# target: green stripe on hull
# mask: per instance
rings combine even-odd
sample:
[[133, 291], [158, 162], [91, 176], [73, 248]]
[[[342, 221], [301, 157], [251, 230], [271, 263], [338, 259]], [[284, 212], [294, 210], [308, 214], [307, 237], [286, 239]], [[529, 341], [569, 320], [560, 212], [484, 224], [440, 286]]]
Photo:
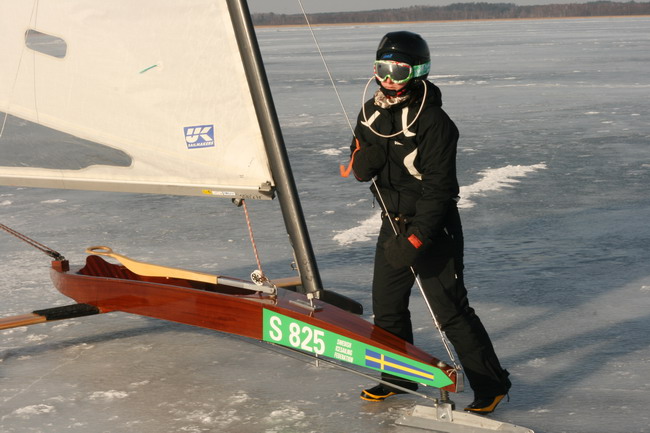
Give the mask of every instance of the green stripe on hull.
[[264, 309], [263, 320], [263, 340], [272, 343], [335, 359], [362, 367], [388, 373], [420, 383], [440, 388], [447, 386], [453, 383], [439, 368], [407, 358], [396, 353], [375, 347], [272, 311]]

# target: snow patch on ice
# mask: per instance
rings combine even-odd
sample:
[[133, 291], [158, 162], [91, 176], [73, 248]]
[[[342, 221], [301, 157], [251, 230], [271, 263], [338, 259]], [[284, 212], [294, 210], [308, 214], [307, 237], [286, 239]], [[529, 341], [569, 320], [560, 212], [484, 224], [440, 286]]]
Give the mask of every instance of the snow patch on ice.
[[337, 156], [342, 154], [342, 150], [340, 149], [323, 149], [325, 150], [320, 150], [318, 153], [325, 155], [332, 156]]
[[381, 225], [380, 212], [377, 212], [365, 220], [360, 222], [360, 225], [343, 231], [339, 231], [332, 239], [340, 244], [338, 245], [346, 245], [358, 242], [364, 242], [373, 240], [378, 233]]
[[452, 78], [456, 78], [461, 76], [459, 75], [432, 75], [431, 78], [435, 80], [435, 79]]
[[510, 188], [516, 183], [521, 182], [515, 178], [524, 177], [530, 173], [548, 168], [545, 163], [541, 163], [529, 166], [515, 165], [517, 166], [510, 165], [495, 169], [488, 169], [481, 172], [482, 178], [473, 184], [466, 186], [460, 188], [461, 201], [459, 203], [459, 208], [471, 208], [475, 204], [469, 199], [473, 196], [482, 196], [489, 192], [501, 191], [505, 188]]
[[34, 405], [28, 406], [21, 408], [15, 410], [12, 414], [20, 418], [27, 419], [34, 415], [48, 414], [53, 413], [56, 411], [54, 407], [49, 405], [41, 404], [37, 404], [39, 405]]
[[8, 206], [12, 204], [12, 201], [8, 200], [4, 200], [0, 202], [0, 206]]
[[229, 403], [232, 404], [241, 404], [247, 402], [251, 400], [251, 398], [248, 394], [243, 391], [240, 391], [231, 397]]
[[529, 361], [527, 364], [528, 365], [532, 367], [541, 367], [547, 364], [547, 363], [546, 359], [542, 358], [537, 358]]
[[52, 401], [60, 403], [62, 403], [68, 400], [67, 398], [61, 395], [57, 396], [56, 396], [48, 398], [47, 401]]
[[[529, 166], [515, 165], [510, 165], [495, 169], [488, 169], [481, 172], [482, 178], [476, 183], [466, 186], [460, 188], [461, 201], [459, 203], [459, 208], [470, 208], [474, 206], [474, 202], [469, 199], [473, 196], [483, 196], [489, 192], [493, 192], [513, 187], [513, 184], [521, 182], [515, 178], [524, 177], [530, 173], [547, 168], [545, 162]], [[381, 226], [380, 212], [376, 212], [366, 220], [360, 221], [358, 226], [338, 232], [332, 239], [340, 245], [348, 245], [353, 243], [371, 241], [375, 239]]]
[[137, 344], [139, 345], [135, 345], [129, 348], [129, 350], [134, 351], [139, 351], [146, 352], [150, 351], [153, 347], [153, 345], [149, 344]]
[[48, 338], [50, 336], [43, 334], [31, 334], [26, 337], [26, 341], [29, 342], [39, 342], [44, 340]]
[[211, 426], [219, 428], [225, 428], [232, 424], [242, 422], [241, 416], [237, 416], [237, 411], [233, 409], [218, 412], [215, 410], [211, 410], [198, 409], [183, 415], [183, 418], [177, 418], [176, 421], [187, 421], [200, 425], [193, 425], [185, 426], [179, 429], [180, 431], [195, 432], [201, 432], [205, 431], [205, 426]]
[[51, 330], [56, 330], [71, 327], [69, 326], [74, 326], [80, 324], [77, 322], [68, 321], [66, 322], [59, 323], [57, 324], [52, 326]]
[[193, 421], [199, 422], [203, 424], [213, 424], [219, 420], [224, 421], [231, 419], [235, 419], [236, 410], [232, 410], [224, 411], [223, 413], [215, 415], [212, 411], [197, 410], [187, 415], [187, 419]]
[[550, 410], [541, 408], [537, 408], [529, 411], [531, 413], [546, 413], [550, 412]]
[[2, 331], [2, 335], [9, 335], [15, 333], [23, 333], [27, 332], [28, 327], [24, 326], [23, 327], [19, 327], [6, 330]]
[[271, 411], [267, 417], [265, 417], [265, 421], [272, 423], [291, 421], [298, 421], [304, 419], [306, 416], [304, 412], [295, 407], [288, 407], [272, 411]]
[[110, 390], [108, 391], [97, 391], [90, 394], [89, 399], [92, 400], [100, 400], [104, 402], [109, 402], [120, 399], [127, 398], [129, 395], [129, 393], [122, 391]]
[[63, 199], [50, 199], [52, 200], [47, 200], [41, 201], [41, 203], [46, 204], [57, 204], [64, 203], [67, 201]]

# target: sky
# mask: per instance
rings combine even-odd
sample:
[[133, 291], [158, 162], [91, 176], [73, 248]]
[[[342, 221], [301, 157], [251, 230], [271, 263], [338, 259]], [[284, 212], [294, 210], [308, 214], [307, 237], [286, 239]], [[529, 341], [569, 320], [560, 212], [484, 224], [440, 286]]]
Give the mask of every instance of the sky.
[[[398, 8], [418, 5], [433, 6], [443, 6], [455, 3], [471, 2], [468, 0], [403, 0], [399, 1], [389, 0], [329, 0], [325, 1], [321, 0], [300, 0], [304, 8], [307, 13], [354, 11]], [[289, 14], [301, 13], [299, 0], [248, 0], [250, 10], [254, 13], [269, 12]], [[559, 4], [574, 3], [584, 3], [589, 0], [498, 0], [487, 2], [500, 3], [513, 3], [519, 5]]]

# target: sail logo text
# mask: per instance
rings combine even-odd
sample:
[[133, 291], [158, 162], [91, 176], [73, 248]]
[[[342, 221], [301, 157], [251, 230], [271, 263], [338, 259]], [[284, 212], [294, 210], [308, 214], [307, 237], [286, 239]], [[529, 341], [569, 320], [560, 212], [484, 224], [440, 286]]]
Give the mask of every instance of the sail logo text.
[[214, 134], [214, 125], [199, 125], [197, 126], [184, 127], [184, 132], [186, 144], [188, 149], [192, 149], [210, 147], [215, 147]]

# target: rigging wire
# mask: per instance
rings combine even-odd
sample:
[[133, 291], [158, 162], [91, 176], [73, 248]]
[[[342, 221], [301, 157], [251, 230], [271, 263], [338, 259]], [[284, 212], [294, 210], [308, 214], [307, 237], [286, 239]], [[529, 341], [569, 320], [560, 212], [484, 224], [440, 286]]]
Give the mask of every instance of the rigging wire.
[[0, 229], [1, 229], [21, 240], [25, 242], [56, 260], [65, 260], [64, 256], [58, 252], [32, 239], [21, 233], [16, 231], [1, 223], [0, 224]]
[[251, 278], [255, 284], [261, 285], [269, 281], [263, 271], [261, 261], [259, 257], [258, 249], [254, 238], [251, 220], [250, 217], [246, 202], [243, 198], [239, 202], [243, 208], [246, 221], [248, 229], [249, 235], [257, 265], [257, 271], [255, 271], [251, 274]]
[[336, 85], [332, 74], [326, 61], [310, 22], [308, 17], [304, 8], [301, 0], [297, 0], [299, 4], [304, 18], [311, 35], [324, 66], [326, 73], [327, 71], [328, 76], [343, 112], [344, 116], [353, 135], [354, 135], [354, 129], [346, 111], [345, 106], [341, 98], [340, 94]]
[[[463, 370], [456, 360], [451, 347], [450, 343], [440, 325], [437, 319], [430, 303], [427, 297], [420, 279], [412, 265], [410, 269], [415, 279], [417, 285], [431, 316], [435, 327], [439, 333], [444, 347], [455, 369], [459, 372]], [[356, 136], [350, 120], [348, 116], [329, 67], [315, 35], [310, 21], [306, 13], [301, 0], [297, 0], [299, 4], [307, 26], [314, 40], [317, 49], [338, 99], [349, 127], [352, 132], [353, 136]], [[373, 189], [377, 192], [377, 196], [384, 211], [387, 209], [375, 179], [373, 177], [372, 182]], [[389, 219], [392, 229], [395, 235], [399, 234], [398, 228], [390, 217]], [[424, 99], [416, 118], [417, 119], [424, 103]], [[365, 86], [368, 87], [369, 83]]]

